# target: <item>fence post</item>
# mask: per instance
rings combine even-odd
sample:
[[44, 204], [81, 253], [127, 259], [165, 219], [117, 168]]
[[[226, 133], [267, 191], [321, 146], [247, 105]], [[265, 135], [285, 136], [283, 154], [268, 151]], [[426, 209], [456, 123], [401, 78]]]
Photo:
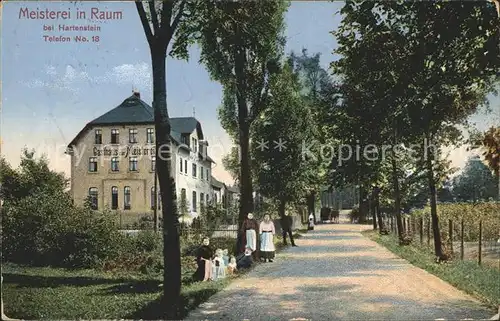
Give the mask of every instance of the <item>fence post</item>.
[[416, 219], [416, 218], [412, 216], [411, 218], [410, 216], [410, 219], [412, 223], [412, 234], [416, 234], [417, 229], [416, 224], [417, 226]]
[[449, 232], [450, 248], [451, 254], [453, 257], [453, 227], [453, 223], [452, 219], [449, 219]]
[[394, 232], [393, 220], [393, 216], [391, 216], [390, 219], [390, 226], [391, 232]]
[[420, 233], [419, 232], [420, 238], [420, 244], [423, 245], [423, 217], [420, 217], [419, 222], [419, 231]]
[[427, 220], [427, 246], [430, 246], [430, 233], [431, 219], [429, 215], [429, 218]]
[[478, 254], [478, 264], [481, 265], [482, 255], [482, 220], [479, 220], [479, 237]]
[[464, 258], [464, 222], [462, 217], [461, 222], [461, 253], [461, 259], [463, 262]]

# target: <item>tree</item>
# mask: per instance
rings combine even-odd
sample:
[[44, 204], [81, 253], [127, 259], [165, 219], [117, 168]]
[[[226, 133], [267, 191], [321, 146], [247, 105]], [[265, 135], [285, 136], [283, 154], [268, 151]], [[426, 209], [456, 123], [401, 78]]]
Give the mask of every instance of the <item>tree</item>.
[[483, 156], [489, 168], [493, 171], [496, 182], [496, 187], [497, 191], [496, 196], [497, 200], [500, 201], [500, 126], [498, 127], [492, 127], [483, 134], [478, 140], [479, 145], [483, 151]]
[[[179, 234], [179, 223], [177, 210], [175, 181], [171, 173], [171, 158], [170, 154], [171, 142], [170, 138], [171, 128], [167, 106], [166, 75], [166, 59], [167, 49], [178, 29], [194, 14], [195, 3], [184, 0], [171, 0], [159, 2], [152, 1], [144, 2], [136, 2], [136, 7], [149, 45], [152, 60], [153, 82], [153, 103], [155, 124], [157, 173], [160, 190], [162, 206], [164, 243], [163, 247], [164, 265], [163, 296], [165, 311], [165, 317], [169, 319], [178, 319], [181, 287], [181, 258]], [[184, 39], [178, 39], [179, 44]]]
[[277, 202], [280, 217], [284, 217], [286, 205], [290, 203], [297, 203], [306, 193], [307, 174], [310, 166], [309, 161], [305, 160], [301, 152], [302, 144], [310, 140], [311, 136], [309, 128], [312, 120], [310, 112], [300, 94], [301, 87], [290, 66], [285, 65], [280, 73], [271, 76], [270, 89], [272, 93], [268, 108], [256, 122], [253, 129], [252, 140], [257, 144], [254, 148], [253, 152], [257, 164], [256, 179], [261, 193]]
[[496, 187], [496, 180], [487, 166], [483, 163], [479, 157], [471, 157], [468, 161], [462, 173], [453, 180], [453, 195], [460, 201], [471, 201], [475, 203], [482, 200], [487, 200], [496, 196], [495, 185]]
[[229, 153], [223, 156], [222, 163], [226, 171], [228, 171], [234, 180], [236, 184], [239, 184], [240, 180], [239, 176], [240, 172], [239, 168], [240, 166], [239, 154], [239, 150], [237, 146], [233, 146], [235, 147], [232, 147]]
[[[346, 27], [339, 33], [344, 45], [343, 54], [349, 57], [343, 61], [344, 65], [354, 66], [350, 79], [355, 80], [349, 86], [352, 90], [370, 94], [357, 97], [386, 107], [386, 112], [376, 113], [377, 109], [370, 112], [382, 116], [380, 135], [395, 147], [403, 143], [414, 143], [418, 139], [426, 145], [423, 153], [426, 168], [436, 255], [439, 259], [443, 259], [436, 205], [436, 189], [435, 165], [439, 158], [440, 142], [449, 143], [459, 140], [454, 125], [463, 123], [484, 99], [498, 77], [497, 71], [500, 59], [498, 40], [498, 20], [490, 3], [427, 2], [405, 3], [394, 2], [377, 4], [367, 1], [357, 2], [348, 1], [344, 9]], [[391, 158], [395, 191], [395, 211], [398, 216], [400, 205], [396, 156], [394, 152]], [[369, 52], [369, 56], [360, 62], [360, 56], [348, 55], [350, 50], [357, 54], [362, 50]], [[382, 120], [388, 119], [388, 111], [392, 116], [392, 125]], [[368, 73], [361, 73], [358, 65], [367, 69]]]
[[[300, 56], [292, 52], [288, 60], [299, 80], [301, 85], [301, 94], [305, 102], [304, 106], [309, 109], [314, 126], [310, 129], [312, 141], [316, 141], [323, 145], [331, 142], [329, 132], [332, 126], [330, 114], [332, 106], [327, 102], [334, 84], [327, 72], [320, 66], [320, 52], [310, 56], [305, 48]], [[304, 169], [307, 173], [308, 180], [305, 182], [307, 187], [306, 198], [308, 213], [312, 213], [316, 215], [315, 206], [317, 195], [321, 188], [327, 184], [327, 172], [329, 163], [319, 157], [309, 159], [310, 166]]]
[[[253, 210], [253, 205], [250, 145], [250, 132], [252, 124], [267, 107], [269, 99], [269, 76], [279, 69], [278, 65], [284, 46], [283, 30], [284, 26], [284, 14], [288, 5], [285, 0], [274, 0], [263, 3], [251, 1], [238, 2], [210, 0], [197, 2], [197, 18], [195, 22], [181, 27], [180, 39], [188, 39], [192, 42], [197, 42], [201, 49], [201, 62], [205, 64], [212, 78], [223, 85], [223, 99], [220, 118], [222, 125], [226, 130], [239, 145], [240, 149], [240, 183], [241, 195], [239, 217], [240, 227], [249, 212]], [[186, 47], [173, 48], [181, 55], [187, 52]]]

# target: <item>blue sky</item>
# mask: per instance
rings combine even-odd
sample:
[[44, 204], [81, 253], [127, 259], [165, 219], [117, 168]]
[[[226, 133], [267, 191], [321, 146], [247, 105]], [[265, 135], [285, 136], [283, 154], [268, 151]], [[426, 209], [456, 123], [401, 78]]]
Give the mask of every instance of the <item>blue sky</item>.
[[[8, 2], [3, 5], [2, 42], [2, 117], [0, 125], [3, 142], [2, 153], [14, 166], [18, 166], [21, 149], [25, 146], [42, 151], [47, 154], [54, 169], [68, 173], [70, 167], [69, 158], [63, 154], [65, 145], [70, 142], [86, 123], [115, 107], [130, 95], [133, 87], [140, 90], [142, 99], [151, 103], [151, 69], [149, 48], [133, 2], [81, 2], [77, 4], [58, 2]], [[210, 144], [220, 146], [213, 156], [217, 164], [214, 170], [214, 176], [228, 182], [232, 179], [222, 167], [220, 160], [224, 151], [229, 151], [231, 142], [219, 123], [216, 110], [220, 104], [222, 93], [220, 84], [210, 80], [206, 68], [198, 63], [199, 51], [197, 47], [191, 47], [189, 62], [169, 59], [167, 65], [168, 109], [171, 116], [192, 116], [195, 108], [196, 119], [200, 120]], [[337, 28], [340, 22], [340, 16], [336, 14], [343, 4], [339, 2], [293, 2], [286, 16], [287, 53], [292, 50], [300, 52], [302, 48], [307, 48], [310, 53], [322, 52], [322, 64], [325, 68], [333, 58], [332, 52], [336, 46], [335, 40], [329, 32]], [[26, 7], [30, 9], [71, 10], [72, 20], [32, 20], [19, 17], [19, 10]], [[103, 21], [76, 20], [75, 15], [76, 9], [89, 12], [93, 6], [102, 10], [123, 11], [123, 19]], [[73, 42], [59, 43], [44, 41], [43, 35], [73, 35], [99, 36], [99, 42], [77, 43]], [[44, 25], [54, 25], [57, 30], [58, 24], [75, 25], [100, 25], [101, 32], [72, 32], [44, 31]], [[483, 130], [500, 119], [498, 110], [493, 116], [476, 115], [472, 120], [478, 122], [478, 127]], [[452, 152], [453, 165], [462, 166], [466, 157], [462, 150], [458, 149]], [[500, 101], [497, 97], [491, 104], [499, 110]]]

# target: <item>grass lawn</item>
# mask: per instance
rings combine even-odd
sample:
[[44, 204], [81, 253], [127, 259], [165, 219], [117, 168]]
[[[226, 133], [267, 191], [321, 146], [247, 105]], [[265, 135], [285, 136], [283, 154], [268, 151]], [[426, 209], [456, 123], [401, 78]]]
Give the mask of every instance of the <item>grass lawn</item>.
[[364, 235], [384, 246], [392, 252], [414, 265], [431, 273], [461, 290], [475, 297], [496, 310], [500, 304], [500, 270], [492, 267], [484, 266], [479, 266], [475, 261], [463, 261], [457, 260], [442, 264], [436, 264], [434, 255], [432, 251], [426, 247], [420, 247], [419, 245], [399, 246], [397, 237], [393, 235], [379, 235], [377, 231], [372, 230], [363, 232]]
[[[162, 290], [161, 275], [147, 275], [135, 273], [115, 273], [92, 270], [71, 270], [43, 267], [27, 267], [10, 264], [3, 264], [2, 271], [4, 279], [2, 296], [6, 315], [12, 318], [27, 319], [160, 319], [162, 310], [160, 301]], [[182, 298], [184, 309], [184, 317], [191, 310], [225, 287], [231, 282], [231, 277], [225, 280], [214, 282], [202, 282], [183, 285], [182, 290]], [[281, 237], [276, 237], [277, 250], [282, 249]]]

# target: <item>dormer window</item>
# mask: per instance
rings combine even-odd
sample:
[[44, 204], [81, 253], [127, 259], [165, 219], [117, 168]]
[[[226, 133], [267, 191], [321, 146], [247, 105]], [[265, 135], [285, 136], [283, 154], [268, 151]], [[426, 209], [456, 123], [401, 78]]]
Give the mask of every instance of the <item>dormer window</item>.
[[182, 135], [181, 138], [181, 143], [189, 146], [188, 136], [186, 135]]

